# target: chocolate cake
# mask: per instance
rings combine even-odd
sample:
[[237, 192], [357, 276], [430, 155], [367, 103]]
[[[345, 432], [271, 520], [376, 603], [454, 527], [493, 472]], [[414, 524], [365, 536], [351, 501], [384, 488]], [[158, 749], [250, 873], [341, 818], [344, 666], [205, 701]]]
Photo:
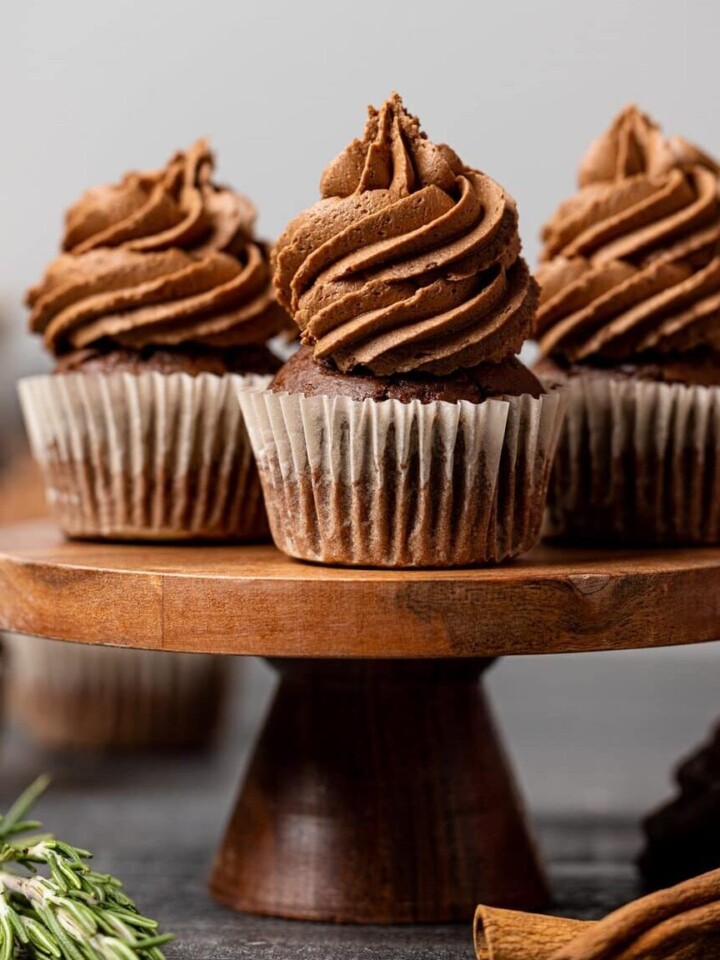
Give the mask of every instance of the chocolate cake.
[[430, 374], [398, 374], [382, 377], [357, 372], [350, 375], [337, 371], [330, 361], [315, 361], [311, 347], [304, 346], [286, 363], [275, 377], [270, 388], [274, 392], [300, 393], [306, 396], [343, 396], [355, 400], [369, 399], [375, 401], [393, 399], [405, 403], [417, 400], [424, 404], [436, 401], [480, 403], [492, 397], [529, 395], [537, 398], [546, 393], [537, 377], [514, 356], [501, 363], [488, 363], [456, 371], [453, 375], [443, 377]]

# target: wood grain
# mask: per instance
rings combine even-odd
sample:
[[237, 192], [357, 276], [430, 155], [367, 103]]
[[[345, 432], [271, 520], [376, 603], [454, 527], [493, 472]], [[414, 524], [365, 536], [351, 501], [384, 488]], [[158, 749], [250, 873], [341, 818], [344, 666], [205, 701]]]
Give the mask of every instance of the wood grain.
[[[508, 654], [644, 647], [715, 640], [720, 636], [720, 549], [620, 551], [540, 547], [520, 561], [502, 568], [440, 571], [383, 571], [316, 567], [292, 562], [271, 547], [187, 547], [65, 542], [47, 521], [0, 530], [0, 628], [61, 639], [185, 651], [262, 655], [288, 659], [285, 674], [216, 865], [212, 889], [223, 902], [258, 913], [364, 922], [469, 919], [476, 901], [531, 909], [544, 901], [545, 885], [477, 679], [489, 657]], [[341, 663], [344, 658], [379, 662]]]
[[59, 639], [183, 651], [276, 656], [379, 658], [471, 657], [635, 648], [710, 641], [720, 638], [720, 548], [638, 550], [538, 547], [521, 560], [504, 567], [439, 571], [391, 571], [318, 567], [292, 561], [270, 546], [170, 546], [67, 542], [47, 520], [0, 530], [0, 628]]
[[219, 901], [241, 910], [300, 919], [368, 923], [470, 921], [478, 901], [522, 909], [546, 906], [550, 896], [520, 808], [512, 777], [494, 728], [479, 678], [488, 661], [275, 661], [282, 678], [217, 861], [210, 889]]
[[[96, 852], [95, 868], [121, 877], [142, 911], [161, 920], [162, 928], [178, 935], [166, 954], [174, 960], [457, 960], [473, 958], [469, 924], [402, 926], [326, 925], [257, 917], [219, 907], [205, 891], [209, 851], [216, 842], [218, 822], [226, 816], [230, 792], [235, 788], [239, 765], [247, 764], [250, 726], [243, 718], [245, 711], [237, 710], [217, 752], [179, 757], [175, 754], [80, 757], [71, 753], [51, 753], [31, 745], [17, 730], [3, 738], [0, 810], [5, 810], [41, 769], [53, 774], [53, 784], [37, 810], [48, 830]], [[634, 817], [579, 813], [573, 804], [567, 814], [540, 817], [537, 827], [550, 867], [556, 910], [594, 920], [639, 894], [631, 860], [639, 838]]]

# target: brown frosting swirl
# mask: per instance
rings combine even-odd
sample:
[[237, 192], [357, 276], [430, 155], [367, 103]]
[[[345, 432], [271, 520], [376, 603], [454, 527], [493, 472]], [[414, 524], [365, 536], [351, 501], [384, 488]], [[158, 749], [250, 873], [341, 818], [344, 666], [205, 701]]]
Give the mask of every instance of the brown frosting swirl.
[[380, 376], [416, 371], [442, 375], [483, 362], [503, 360], [517, 352], [530, 330], [536, 302], [536, 289], [520, 251], [515, 201], [489, 176], [466, 167], [449, 147], [431, 143], [395, 93], [378, 111], [371, 107], [363, 139], [354, 141], [325, 170], [321, 183], [322, 200], [290, 222], [274, 248], [278, 297], [299, 325], [304, 343], [313, 345], [315, 359], [331, 359], [340, 371], [366, 370]]
[[666, 139], [657, 125], [632, 105], [617, 117], [607, 132], [592, 144], [579, 170], [579, 193], [563, 202], [543, 230], [542, 263], [536, 274], [542, 288], [535, 332], [544, 355], [552, 355], [570, 362], [612, 362], [652, 353], [665, 355], [720, 349], [720, 204], [717, 162], [681, 137]]
[[43, 335], [47, 347], [57, 355], [101, 342], [139, 350], [152, 346], [172, 347], [193, 343], [211, 347], [230, 347], [263, 343], [288, 322], [285, 314], [274, 298], [269, 260], [265, 246], [253, 237], [255, 210], [247, 198], [213, 182], [214, 157], [207, 143], [200, 139], [187, 151], [177, 153], [161, 171], [129, 173], [117, 184], [89, 189], [67, 212], [62, 248], [65, 252], [49, 265], [41, 282], [27, 293], [31, 329]]

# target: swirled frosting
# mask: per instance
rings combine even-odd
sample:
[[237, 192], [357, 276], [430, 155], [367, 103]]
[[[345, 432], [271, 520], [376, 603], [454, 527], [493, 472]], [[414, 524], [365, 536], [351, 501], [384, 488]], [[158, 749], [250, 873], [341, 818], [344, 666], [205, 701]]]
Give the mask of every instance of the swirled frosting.
[[543, 230], [542, 263], [536, 274], [542, 289], [535, 331], [543, 353], [572, 362], [613, 362], [653, 353], [668, 354], [720, 349], [720, 206], [717, 162], [681, 137], [666, 139], [657, 125], [632, 105], [617, 117], [607, 132], [592, 144], [580, 168], [578, 194], [563, 202]]
[[287, 317], [273, 295], [268, 252], [253, 236], [255, 209], [244, 196], [213, 183], [214, 156], [202, 139], [185, 152], [178, 152], [161, 171], [128, 174], [117, 184], [90, 189], [68, 210], [62, 244], [64, 252], [49, 265], [41, 282], [27, 293], [31, 329], [43, 335], [47, 347], [57, 355], [103, 342], [124, 348], [171, 347], [195, 343], [210, 347], [229, 347], [263, 343], [283, 326]]
[[315, 359], [331, 360], [343, 372], [361, 370], [381, 376], [416, 371], [442, 375], [483, 362], [498, 361], [516, 353], [531, 329], [537, 291], [520, 252], [516, 204], [500, 185], [482, 172], [467, 168], [449, 147], [431, 143], [395, 94], [378, 110], [371, 108], [363, 139], [353, 141], [326, 169], [321, 180], [321, 200], [290, 223], [275, 246], [275, 281], [279, 298], [300, 327], [303, 342], [312, 345]]

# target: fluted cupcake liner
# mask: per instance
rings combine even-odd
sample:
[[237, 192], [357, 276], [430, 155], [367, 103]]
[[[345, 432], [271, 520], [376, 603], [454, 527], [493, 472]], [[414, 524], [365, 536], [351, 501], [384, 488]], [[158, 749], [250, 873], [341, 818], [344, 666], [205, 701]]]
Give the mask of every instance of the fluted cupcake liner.
[[558, 449], [548, 497], [547, 534], [555, 536], [656, 544], [720, 543], [720, 388], [630, 380], [595, 372], [568, 377], [568, 412]]
[[125, 749], [134, 748], [187, 748], [203, 746], [211, 740], [216, 730], [223, 706], [227, 666], [221, 658], [201, 655], [88, 646], [9, 634], [10, 666], [7, 688], [11, 716], [41, 742], [52, 747]]
[[137, 375], [125, 373], [74, 373], [28, 377], [19, 382], [19, 394], [33, 454], [43, 471], [48, 504], [65, 533], [73, 537], [102, 537], [114, 539], [258, 539], [268, 535], [267, 521], [252, 452], [236, 398], [238, 388], [268, 384], [268, 377], [252, 376], [147, 372]]
[[293, 557], [330, 564], [390, 567], [449, 567], [499, 562], [531, 548], [538, 539], [550, 470], [564, 411], [563, 391], [553, 390], [538, 399], [528, 396], [488, 400], [483, 403], [354, 400], [344, 397], [315, 397], [250, 389], [239, 396], [260, 473], [273, 537], [278, 547]]

